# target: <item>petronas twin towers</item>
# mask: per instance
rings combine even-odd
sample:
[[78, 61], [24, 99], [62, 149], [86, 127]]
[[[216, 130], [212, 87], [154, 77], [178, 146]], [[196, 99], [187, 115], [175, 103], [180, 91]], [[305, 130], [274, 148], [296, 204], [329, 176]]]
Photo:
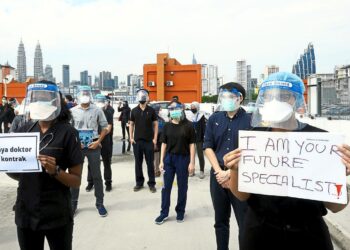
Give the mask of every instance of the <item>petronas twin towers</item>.
[[[19, 82], [25, 82], [27, 78], [26, 56], [23, 43], [21, 39], [18, 49], [17, 64], [17, 78]], [[43, 60], [41, 48], [39, 42], [38, 42], [36, 46], [35, 52], [34, 63], [34, 77], [37, 81], [38, 80], [44, 76], [43, 64]]]

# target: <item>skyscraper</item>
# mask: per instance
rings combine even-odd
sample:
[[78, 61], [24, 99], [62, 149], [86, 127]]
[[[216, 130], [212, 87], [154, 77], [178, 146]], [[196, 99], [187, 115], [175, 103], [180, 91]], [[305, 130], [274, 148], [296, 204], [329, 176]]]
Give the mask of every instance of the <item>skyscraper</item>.
[[34, 78], [37, 80], [41, 80], [39, 79], [43, 77], [43, 60], [41, 48], [39, 42], [38, 43], [35, 50], [34, 65]]
[[50, 65], [46, 65], [45, 70], [45, 80], [46, 80], [50, 81], [55, 82], [55, 80], [53, 76], [53, 70], [51, 66]]
[[202, 95], [217, 95], [218, 85], [218, 67], [215, 65], [202, 64]]
[[80, 73], [80, 81], [81, 85], [88, 85], [88, 71], [86, 70], [81, 72]]
[[279, 71], [279, 67], [275, 65], [267, 65], [266, 67], [265, 65], [264, 76], [266, 78], [270, 75], [274, 73], [280, 72]]
[[247, 68], [247, 65], [245, 60], [240, 60], [236, 62], [236, 79], [238, 83], [242, 85], [245, 89], [246, 90], [247, 90], [248, 76], [248, 69], [251, 71], [250, 65], [248, 65], [249, 67]]
[[[99, 78], [99, 89], [101, 90], [107, 88], [105, 87], [109, 88], [112, 88], [111, 83], [109, 80], [111, 80], [112, 79], [111, 74], [111, 72], [107, 71], [102, 71], [101, 73], [100, 71]], [[107, 83], [108, 86], [104, 86], [106, 85], [106, 81], [108, 81], [108, 85]]]
[[25, 52], [24, 45], [21, 39], [18, 49], [17, 64], [17, 78], [19, 82], [25, 82], [27, 77], [26, 64], [26, 57]]
[[63, 74], [62, 78], [63, 84], [65, 88], [68, 88], [70, 84], [70, 69], [69, 65], [62, 65], [62, 74]]
[[192, 64], [197, 64], [197, 61], [194, 54], [193, 53]]
[[117, 89], [119, 88], [119, 80], [118, 76], [114, 76], [114, 80], [115, 84], [114, 88]]
[[293, 66], [292, 72], [300, 77], [300, 78], [305, 79], [312, 74], [316, 74], [316, 64], [315, 57], [314, 48], [312, 43], [309, 43], [307, 48], [304, 50], [304, 54], [300, 55], [300, 57], [297, 61]]

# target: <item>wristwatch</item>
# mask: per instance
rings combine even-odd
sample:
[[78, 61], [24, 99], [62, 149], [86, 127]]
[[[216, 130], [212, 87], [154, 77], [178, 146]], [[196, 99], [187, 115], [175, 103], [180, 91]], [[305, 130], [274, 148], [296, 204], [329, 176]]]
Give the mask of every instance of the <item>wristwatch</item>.
[[59, 173], [61, 170], [59, 165], [56, 165], [55, 172], [56, 173], [49, 175], [52, 177], [56, 177]]

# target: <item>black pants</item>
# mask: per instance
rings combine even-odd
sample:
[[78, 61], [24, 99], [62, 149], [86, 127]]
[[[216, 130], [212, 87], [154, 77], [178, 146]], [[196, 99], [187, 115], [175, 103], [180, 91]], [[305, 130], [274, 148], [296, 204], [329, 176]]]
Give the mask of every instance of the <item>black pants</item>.
[[34, 231], [30, 229], [17, 227], [17, 233], [19, 245], [21, 250], [44, 250], [44, 238], [46, 237], [51, 250], [71, 250], [72, 248], [73, 222], [62, 227], [57, 228], [48, 230], [42, 230]]
[[154, 159], [154, 146], [152, 141], [150, 141], [138, 140], [133, 146], [135, 161], [135, 165], [136, 185], [139, 186], [143, 186], [144, 182], [144, 177], [142, 167], [143, 160], [143, 156], [145, 156], [145, 158], [147, 166], [147, 170], [149, 179], [148, 184], [149, 187], [154, 186], [156, 185], [155, 178], [154, 167], [153, 163]]
[[233, 208], [239, 229], [239, 242], [241, 242], [243, 237], [244, 222], [245, 216], [247, 209], [247, 203], [239, 201], [232, 193], [229, 189], [224, 189], [217, 181], [213, 169], [211, 169], [210, 182], [210, 191], [214, 209], [215, 213], [215, 225], [214, 225], [216, 236], [217, 250], [228, 250], [229, 248], [230, 225], [231, 207]]
[[204, 171], [205, 163], [203, 151], [203, 142], [196, 142], [196, 146], [197, 154], [199, 160], [200, 166], [200, 171]]
[[127, 125], [127, 122], [122, 122], [124, 121], [121, 122], [122, 130], [123, 139], [125, 139], [125, 129], [127, 131], [128, 137], [129, 138], [130, 138], [129, 133], [129, 128], [125, 125]]

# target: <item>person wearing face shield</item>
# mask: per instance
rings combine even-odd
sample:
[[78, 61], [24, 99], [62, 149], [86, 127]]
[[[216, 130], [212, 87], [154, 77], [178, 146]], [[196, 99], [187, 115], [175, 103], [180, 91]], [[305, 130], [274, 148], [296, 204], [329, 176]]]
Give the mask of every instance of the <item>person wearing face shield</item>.
[[[241, 245], [242, 249], [286, 249], [333, 249], [332, 243], [328, 229], [322, 217], [326, 215], [328, 209], [334, 212], [342, 211], [347, 205], [304, 199], [256, 194], [244, 193], [238, 191], [238, 163], [240, 160], [240, 148], [230, 152], [224, 156], [224, 162], [226, 167], [231, 169], [230, 187], [233, 194], [242, 201], [247, 201], [248, 205], [248, 210], [246, 215], [244, 235]], [[255, 131], [284, 132], [327, 132], [321, 129], [301, 122], [296, 119], [296, 114], [301, 114], [305, 112], [304, 91], [304, 84], [300, 78], [294, 74], [283, 72], [279, 72], [269, 76], [261, 85], [256, 103], [257, 109], [253, 114], [251, 123]], [[342, 145], [337, 147], [341, 153], [343, 162], [346, 168], [346, 175], [350, 174], [350, 145]]]
[[[0, 107], [0, 117], [2, 117], [3, 114], [7, 103], [7, 97], [5, 96], [3, 96], [1, 100]], [[0, 132], [1, 134], [3, 130], [2, 129], [3, 120], [1, 118], [0, 120]]]
[[16, 99], [12, 98], [11, 97], [8, 101], [6, 100], [5, 102], [6, 104], [3, 111], [2, 115], [0, 115], [0, 121], [3, 121], [4, 123], [4, 133], [8, 133], [10, 129], [11, 125], [12, 122], [15, 117], [15, 108], [17, 104], [17, 103]]
[[[94, 104], [101, 109], [102, 109], [108, 123], [107, 129], [108, 133], [101, 142], [101, 154], [104, 167], [104, 174], [105, 186], [106, 186], [105, 190], [109, 193], [112, 189], [112, 172], [111, 168], [112, 148], [113, 144], [111, 142], [113, 139], [111, 135], [111, 131], [113, 126], [113, 115], [110, 110], [107, 109], [107, 98], [101, 94], [97, 94], [94, 99]], [[90, 168], [88, 165], [88, 177], [87, 175], [88, 186], [86, 187], [86, 191], [90, 192], [94, 186]], [[99, 127], [99, 134], [101, 129]]]
[[144, 178], [142, 168], [143, 156], [145, 156], [147, 166], [147, 170], [149, 179], [148, 184], [149, 188], [152, 193], [156, 192], [155, 184], [154, 161], [154, 150], [156, 146], [157, 142], [158, 128], [157, 116], [155, 110], [146, 103], [149, 101], [149, 95], [148, 91], [144, 89], [137, 90], [136, 98], [139, 103], [139, 105], [132, 109], [130, 119], [129, 131], [130, 135], [130, 142], [133, 146], [133, 150], [135, 159], [135, 165], [136, 185], [133, 190], [136, 192], [142, 189], [144, 184]]
[[238, 148], [238, 131], [243, 130], [250, 129], [250, 124], [251, 116], [244, 111], [240, 106], [245, 97], [245, 90], [239, 83], [229, 82], [220, 87], [218, 102], [219, 111], [211, 115], [208, 120], [205, 132], [203, 147], [206, 155], [212, 166], [210, 174], [210, 191], [215, 214], [215, 222], [214, 226], [215, 230], [217, 247], [218, 250], [225, 250], [229, 249], [230, 222], [231, 210], [232, 206], [239, 229], [239, 243], [242, 239], [245, 213], [247, 209], [247, 203], [239, 201], [229, 190], [230, 170], [224, 165], [223, 156], [234, 149]]
[[188, 179], [189, 174], [193, 173], [195, 169], [195, 146], [196, 138], [194, 129], [191, 123], [185, 118], [182, 104], [173, 101], [168, 107], [170, 118], [170, 122], [164, 124], [161, 140], [162, 143], [159, 169], [163, 172], [164, 181], [161, 198], [161, 208], [160, 215], [155, 219], [155, 223], [159, 225], [165, 222], [168, 218], [171, 197], [170, 197], [175, 175], [177, 176], [178, 194], [177, 204], [175, 208], [176, 214], [177, 212], [176, 221], [180, 223], [184, 221], [185, 211], [187, 199]]
[[55, 83], [47, 81], [42, 81], [30, 84], [27, 88], [26, 100], [24, 104], [24, 113], [30, 113], [32, 123], [26, 123], [15, 131], [18, 133], [35, 132], [40, 133], [39, 152], [38, 160], [44, 170], [39, 173], [20, 173], [15, 210], [15, 222], [17, 226], [17, 235], [20, 249], [43, 249], [44, 245], [45, 237], [51, 249], [57, 249], [68, 250], [72, 249], [73, 221], [73, 217], [71, 212], [70, 195], [70, 191], [69, 187], [79, 187], [81, 178], [82, 158], [78, 133], [68, 122], [71, 118], [71, 114], [65, 105], [62, 96]]
[[130, 139], [129, 128], [128, 130], [130, 114], [131, 110], [128, 104], [128, 101], [124, 101], [121, 103], [119, 103], [118, 110], [119, 113], [120, 111], [120, 117], [119, 119], [121, 123], [122, 131], [122, 140], [125, 140], [125, 131], [127, 132], [128, 136], [128, 140]]
[[[92, 94], [90, 86], [79, 86], [77, 95], [78, 105], [70, 109], [72, 113], [72, 124], [79, 132], [79, 136], [81, 140], [81, 146], [84, 158], [88, 158], [88, 164], [93, 181], [95, 192], [96, 201], [95, 205], [100, 216], [105, 218], [108, 214], [106, 209], [104, 206], [104, 197], [103, 184], [100, 167], [101, 143], [108, 133], [108, 123], [102, 109], [92, 103]], [[72, 198], [72, 203], [73, 213], [75, 214], [78, 204], [79, 192], [79, 188], [71, 188]]]

